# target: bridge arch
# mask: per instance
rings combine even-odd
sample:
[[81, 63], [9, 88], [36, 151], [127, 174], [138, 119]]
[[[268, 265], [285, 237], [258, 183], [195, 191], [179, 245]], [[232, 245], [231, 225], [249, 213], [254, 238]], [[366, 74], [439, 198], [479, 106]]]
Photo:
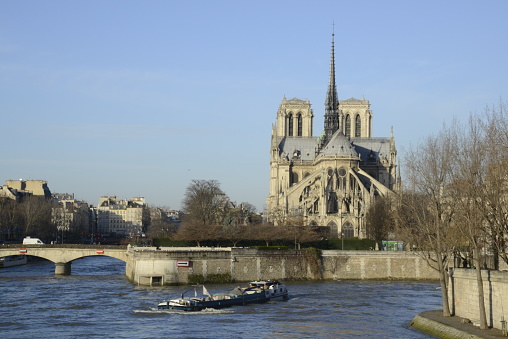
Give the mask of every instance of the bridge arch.
[[123, 261], [127, 263], [127, 250], [125, 246], [119, 246], [100, 248], [79, 245], [75, 245], [75, 247], [70, 247], [67, 245], [60, 247], [57, 245], [47, 245], [34, 247], [23, 245], [16, 245], [16, 247], [0, 248], [0, 257], [23, 254], [42, 258], [51, 261], [55, 264], [55, 275], [69, 275], [71, 272], [71, 264], [74, 260], [86, 257], [97, 256], [106, 256], [115, 258]]

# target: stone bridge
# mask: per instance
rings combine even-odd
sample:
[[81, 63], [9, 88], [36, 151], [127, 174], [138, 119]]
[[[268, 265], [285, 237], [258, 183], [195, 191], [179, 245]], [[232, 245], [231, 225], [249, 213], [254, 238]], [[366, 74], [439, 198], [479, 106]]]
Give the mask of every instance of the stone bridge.
[[69, 275], [71, 272], [71, 265], [72, 261], [81, 258], [91, 256], [107, 256], [116, 258], [126, 262], [128, 261], [127, 246], [99, 245], [73, 245], [69, 244], [49, 245], [25, 245], [17, 244], [15, 245], [5, 245], [0, 247], [0, 257], [22, 254], [46, 259], [55, 263], [55, 274], [60, 275]]

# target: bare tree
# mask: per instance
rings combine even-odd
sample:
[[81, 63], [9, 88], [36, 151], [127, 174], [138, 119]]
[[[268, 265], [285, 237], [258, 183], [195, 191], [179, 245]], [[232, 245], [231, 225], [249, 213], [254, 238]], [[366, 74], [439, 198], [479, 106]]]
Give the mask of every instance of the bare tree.
[[0, 201], [0, 234], [5, 235], [6, 240], [11, 240], [13, 236], [21, 233], [21, 217], [19, 211], [19, 203], [15, 200], [7, 198], [2, 198]]
[[264, 241], [266, 246], [270, 246], [270, 242], [279, 240], [284, 239], [283, 235], [285, 230], [284, 227], [279, 226], [275, 226], [269, 223], [262, 223], [254, 225], [248, 227], [249, 233], [249, 239], [255, 240]]
[[459, 210], [455, 217], [455, 221], [459, 230], [466, 240], [471, 251], [476, 272], [478, 293], [478, 301], [481, 329], [488, 329], [484, 298], [483, 279], [481, 271], [485, 261], [486, 240], [490, 232], [488, 223], [484, 211], [486, 202], [484, 192], [486, 187], [485, 182], [489, 168], [488, 159], [485, 154], [490, 150], [486, 142], [486, 135], [479, 117], [470, 114], [469, 122], [460, 135], [458, 144], [456, 174], [457, 182], [451, 186], [454, 197]]
[[371, 204], [366, 214], [366, 225], [367, 237], [376, 241], [380, 248], [382, 247], [382, 239], [388, 239], [389, 233], [393, 231], [395, 222], [391, 204], [391, 198], [378, 196], [374, 200], [375, 203]]
[[186, 193], [183, 202], [183, 209], [187, 217], [202, 225], [216, 225], [221, 223], [225, 215], [230, 203], [228, 198], [220, 188], [219, 182], [215, 180], [192, 180], [186, 190]]
[[506, 104], [500, 102], [498, 106], [488, 107], [485, 109], [482, 127], [484, 131], [485, 143], [489, 148], [482, 156], [487, 160], [487, 166], [485, 173], [484, 184], [482, 188], [478, 193], [481, 195], [480, 199], [483, 203], [479, 206], [485, 210], [483, 212], [489, 228], [487, 234], [488, 244], [492, 250], [494, 262], [494, 268], [499, 270], [499, 257], [508, 263], [508, 256], [506, 242], [505, 240], [508, 235], [508, 156], [505, 154], [508, 149], [508, 118]]
[[290, 241], [294, 241], [296, 249], [300, 250], [303, 243], [316, 241], [321, 240], [321, 237], [315, 228], [310, 226], [305, 226], [303, 217], [296, 215], [286, 219], [286, 222], [284, 228], [284, 232], [283, 236], [286, 240]]
[[398, 236], [407, 243], [412, 245], [414, 250], [433, 268], [438, 271], [442, 294], [443, 316], [451, 316], [448, 298], [448, 266], [453, 249], [451, 238], [453, 231], [454, 199], [448, 195], [445, 189], [454, 181], [452, 168], [454, 161], [453, 155], [456, 154], [456, 135], [454, 130], [444, 127], [436, 136], [427, 137], [417, 148], [411, 148], [406, 154], [404, 163], [406, 172], [405, 184], [401, 193], [398, 197], [397, 214]]
[[182, 224], [176, 233], [173, 238], [176, 240], [191, 241], [195, 241], [197, 246], [200, 247], [202, 242], [205, 241], [216, 240], [220, 238], [220, 230], [219, 226], [215, 225], [208, 225], [207, 227], [203, 227], [202, 223], [197, 223], [192, 220], [184, 220]]
[[178, 228], [178, 224], [169, 218], [168, 217], [166, 212], [170, 209], [167, 207], [163, 207], [149, 206], [150, 221], [147, 228], [147, 237], [152, 238], [162, 238], [160, 237], [171, 238], [175, 234]]
[[52, 206], [52, 201], [39, 196], [25, 196], [19, 206], [20, 215], [23, 221], [23, 227], [24, 235], [32, 235], [44, 238], [51, 237], [55, 231], [51, 221]]
[[185, 213], [182, 225], [176, 235], [176, 239], [181, 240], [189, 240], [196, 241], [199, 247], [201, 242], [207, 240], [219, 240], [221, 235], [220, 227], [223, 223], [225, 218], [228, 214], [231, 207], [231, 202], [224, 192], [220, 189], [220, 185], [218, 181], [214, 180], [192, 180], [186, 190], [186, 194], [183, 201], [183, 209]]
[[231, 242], [233, 247], [236, 247], [239, 242], [248, 238], [247, 226], [243, 225], [239, 225], [235, 223], [228, 223], [221, 226], [221, 239]]

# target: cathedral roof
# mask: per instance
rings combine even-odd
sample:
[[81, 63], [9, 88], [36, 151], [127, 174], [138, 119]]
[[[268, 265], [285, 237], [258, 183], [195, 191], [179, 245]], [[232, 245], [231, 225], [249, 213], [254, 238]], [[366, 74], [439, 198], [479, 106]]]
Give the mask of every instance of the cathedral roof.
[[390, 153], [391, 139], [387, 137], [388, 138], [355, 138], [351, 140], [353, 146], [357, 152], [360, 156], [361, 161], [378, 161], [382, 160], [386, 157], [388, 157]]
[[356, 98], [352, 97], [350, 98], [345, 100], [341, 100], [341, 101], [348, 102], [361, 101], [365, 101], [363, 100], [358, 99]]
[[339, 106], [342, 105], [369, 105], [369, 101], [362, 97], [362, 99], [359, 99], [352, 97], [351, 98], [343, 100], [339, 100]]
[[317, 146], [317, 138], [313, 137], [284, 137], [279, 144], [280, 156], [285, 157], [289, 160], [295, 156], [295, 152], [297, 158], [303, 160], [314, 160]]
[[329, 142], [323, 148], [320, 153], [324, 155], [335, 155], [352, 156], [357, 157], [358, 155], [354, 148], [352, 146], [350, 141], [344, 135], [341, 131], [337, 130], [332, 136]]
[[[339, 130], [332, 137], [330, 141], [320, 150], [319, 154], [324, 155], [332, 155], [356, 157], [360, 156], [360, 161], [381, 161], [389, 159], [390, 149], [391, 145], [390, 138], [357, 138], [349, 139], [343, 135]], [[289, 160], [295, 159], [304, 160], [315, 160], [319, 143], [317, 137], [285, 137], [280, 140], [279, 147], [279, 155]]]

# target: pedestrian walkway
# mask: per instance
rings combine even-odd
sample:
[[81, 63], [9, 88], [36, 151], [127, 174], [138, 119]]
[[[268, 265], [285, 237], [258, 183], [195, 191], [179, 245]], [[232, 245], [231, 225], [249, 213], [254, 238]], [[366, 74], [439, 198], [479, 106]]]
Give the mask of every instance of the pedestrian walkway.
[[472, 339], [483, 338], [487, 339], [498, 338], [508, 338], [502, 335], [502, 331], [498, 329], [494, 329], [482, 330], [464, 318], [454, 316], [452, 317], [444, 317], [441, 310], [436, 310], [434, 311], [426, 311], [419, 314], [411, 321], [410, 326], [412, 328], [437, 338], [455, 338], [460, 339], [465, 338]]

